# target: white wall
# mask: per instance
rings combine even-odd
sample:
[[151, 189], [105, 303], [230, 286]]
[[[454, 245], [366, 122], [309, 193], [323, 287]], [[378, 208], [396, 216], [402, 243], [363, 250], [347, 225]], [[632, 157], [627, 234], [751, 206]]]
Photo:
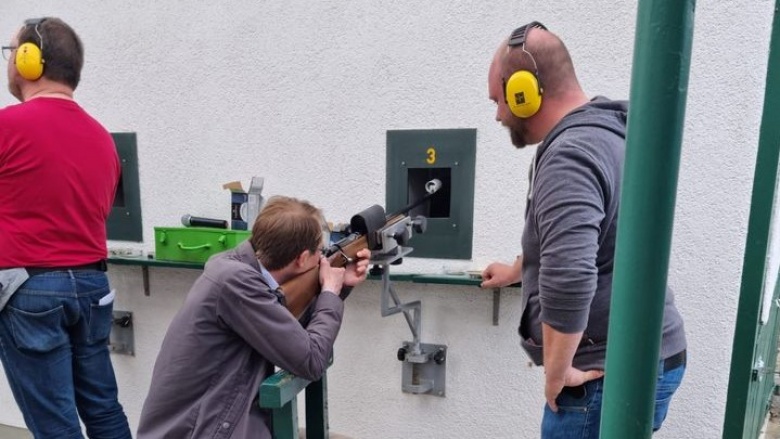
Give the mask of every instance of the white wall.
[[[538, 0], [482, 2], [413, 1], [269, 2], [101, 1], [3, 0], [0, 17], [0, 36], [8, 40], [25, 18], [44, 15], [60, 16], [75, 27], [85, 41], [87, 58], [77, 99], [112, 131], [138, 132], [144, 233], [143, 250], [153, 250], [153, 226], [175, 226], [183, 213], [224, 218], [228, 196], [221, 183], [264, 175], [267, 194], [285, 194], [306, 198], [323, 207], [330, 220], [343, 221], [369, 205], [384, 202], [385, 132], [390, 129], [477, 128], [473, 261], [407, 259], [398, 270], [435, 273], [445, 268], [480, 268], [493, 259], [511, 260], [520, 249], [526, 172], [533, 149], [515, 151], [505, 131], [493, 120], [495, 107], [487, 98], [487, 69], [496, 46], [516, 27], [536, 18], [562, 37], [571, 51], [586, 93], [624, 99], [629, 94], [636, 2], [590, 1], [549, 2]], [[690, 356], [688, 373], [660, 437], [719, 437], [722, 425], [751, 186], [762, 105], [769, 34], [774, 2], [767, 0], [698, 1], [670, 275], [687, 326]], [[423, 299], [423, 342], [448, 344], [447, 398], [415, 396], [400, 392], [400, 365], [394, 352], [410, 335], [402, 316], [379, 317], [379, 282], [369, 282], [351, 296], [330, 377], [330, 409], [332, 429], [358, 437], [537, 437], [543, 399], [542, 370], [528, 367], [515, 334], [519, 308], [517, 291], [507, 291], [502, 298], [500, 327], [491, 326], [491, 294], [475, 288], [397, 284], [404, 299]], [[139, 268], [111, 266], [111, 280], [120, 293], [116, 306], [135, 314], [136, 357], [114, 356], [123, 405], [135, 427], [148, 384], [150, 371], [165, 329], [198, 271], [151, 269], [152, 297], [143, 297]], [[0, 423], [23, 424], [6, 384], [0, 384]], [[13, 102], [8, 94], [1, 95], [0, 106]]]

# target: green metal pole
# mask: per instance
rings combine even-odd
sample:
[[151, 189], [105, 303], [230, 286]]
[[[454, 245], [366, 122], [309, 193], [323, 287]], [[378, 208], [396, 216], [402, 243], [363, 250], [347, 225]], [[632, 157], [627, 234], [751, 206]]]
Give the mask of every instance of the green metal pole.
[[694, 0], [640, 0], [638, 5], [627, 141], [618, 229], [615, 269], [608, 336], [604, 397], [601, 425], [601, 439], [651, 438], [655, 389], [672, 230], [693, 32]]
[[[765, 413], [761, 404], [760, 413], [749, 414], [751, 385], [757, 385], [761, 371], [753, 373], [759, 321], [773, 204], [778, 176], [778, 157], [780, 153], [780, 86], [777, 79], [780, 74], [780, 22], [778, 15], [780, 0], [776, 0], [767, 69], [765, 95], [756, 164], [754, 174], [753, 188], [737, 317], [732, 349], [732, 355], [723, 434], [723, 438], [754, 437]], [[758, 417], [757, 422], [750, 422], [752, 417]], [[766, 364], [770, 369], [774, 369], [773, 364]]]

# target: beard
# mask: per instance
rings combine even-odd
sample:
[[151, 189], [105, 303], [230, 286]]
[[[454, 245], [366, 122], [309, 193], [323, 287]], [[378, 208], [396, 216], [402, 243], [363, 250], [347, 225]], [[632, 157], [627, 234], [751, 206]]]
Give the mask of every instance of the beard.
[[519, 130], [514, 129], [510, 128], [509, 131], [512, 144], [518, 149], [522, 149], [527, 145], [524, 139], [523, 133]]
[[509, 131], [512, 144], [518, 149], [521, 149], [527, 146], [529, 142], [527, 138], [528, 134], [524, 127], [515, 125], [507, 127]]

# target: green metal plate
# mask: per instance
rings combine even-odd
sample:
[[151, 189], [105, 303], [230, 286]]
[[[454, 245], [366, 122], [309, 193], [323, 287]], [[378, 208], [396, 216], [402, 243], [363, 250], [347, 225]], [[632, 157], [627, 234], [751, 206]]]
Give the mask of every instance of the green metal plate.
[[391, 130], [387, 132], [386, 179], [386, 211], [394, 212], [425, 195], [424, 183], [433, 177], [443, 181], [441, 192], [444, 198], [428, 206], [413, 210], [412, 215], [421, 214], [428, 217], [427, 230], [422, 234], [414, 234], [408, 245], [414, 248], [413, 257], [453, 259], [470, 259], [472, 254], [473, 216], [476, 149], [476, 129], [442, 129], [438, 130]]
[[138, 167], [137, 142], [135, 133], [112, 133], [121, 165], [122, 173], [115, 197], [114, 204], [108, 218], [107, 225], [107, 239], [114, 240], [142, 242], [143, 238]]

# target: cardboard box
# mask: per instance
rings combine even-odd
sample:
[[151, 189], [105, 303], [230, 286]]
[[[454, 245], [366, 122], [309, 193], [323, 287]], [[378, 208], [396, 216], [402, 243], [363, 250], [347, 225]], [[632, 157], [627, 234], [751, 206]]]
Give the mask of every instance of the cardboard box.
[[250, 230], [264, 202], [262, 192], [264, 181], [264, 177], [252, 177], [248, 191], [245, 191], [240, 181], [235, 181], [223, 184], [223, 189], [228, 189], [231, 193], [231, 229], [236, 230]]

